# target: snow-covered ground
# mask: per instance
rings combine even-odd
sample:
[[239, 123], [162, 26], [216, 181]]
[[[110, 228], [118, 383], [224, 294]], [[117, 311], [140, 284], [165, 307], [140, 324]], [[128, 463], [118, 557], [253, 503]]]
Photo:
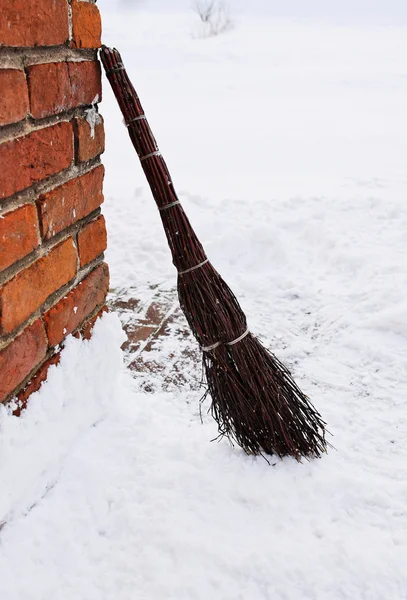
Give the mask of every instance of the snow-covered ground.
[[[407, 45], [405, 4], [400, 2], [310, 1], [308, 13], [298, 0], [285, 3], [261, 0], [231, 4], [236, 29], [215, 39], [196, 39], [197, 18], [182, 0], [99, 1], [104, 21], [104, 43], [118, 46], [142, 101], [181, 198], [214, 263], [241, 300], [251, 327], [290, 367], [328, 423], [335, 449], [321, 460], [300, 464], [290, 459], [271, 463], [248, 457], [225, 441], [210, 444], [217, 428], [209, 417], [199, 420], [199, 389], [186, 385], [175, 392], [142, 393], [139, 378], [134, 379], [121, 368], [120, 329], [116, 315], [103, 317], [91, 342], [69, 341], [60, 363], [19, 421], [0, 409], [0, 524], [0, 599], [11, 600], [407, 600], [407, 262], [406, 257], [407, 221]], [[109, 88], [105, 85], [103, 111], [107, 131], [105, 215], [108, 221], [112, 286], [117, 289], [176, 281], [158, 216]]]

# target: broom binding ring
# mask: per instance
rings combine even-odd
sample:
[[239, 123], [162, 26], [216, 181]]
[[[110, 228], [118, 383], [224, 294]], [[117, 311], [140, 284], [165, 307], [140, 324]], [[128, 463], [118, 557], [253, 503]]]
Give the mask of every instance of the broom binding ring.
[[206, 259], [200, 263], [190, 268], [183, 271], [178, 271], [179, 276], [180, 275], [183, 275], [187, 273], [191, 272], [199, 268], [200, 268], [209, 262], [209, 260], [208, 258]]
[[152, 157], [159, 156], [161, 156], [161, 153], [158, 149], [157, 151], [155, 151], [139, 158], [141, 162]]
[[180, 200], [176, 201], [161, 207], [159, 207], [159, 211], [161, 212], [166, 210], [174, 206], [181, 204]]
[[116, 66], [109, 68], [111, 69], [106, 70], [106, 75], [108, 75], [111, 73], [117, 72], [125, 70], [125, 68], [123, 64], [122, 63], [118, 63]]
[[134, 122], [142, 120], [146, 120], [146, 115], [143, 114], [143, 115], [133, 118], [127, 122], [126, 121], [126, 126], [128, 127]]
[[227, 345], [232, 346], [243, 340], [250, 332], [249, 328], [247, 328], [245, 332], [239, 337], [236, 339], [232, 341], [227, 343]]
[[[250, 332], [249, 328], [247, 328], [245, 332], [240, 336], [234, 340], [230, 342], [227, 342], [226, 345], [231, 346], [235, 345], [236, 344], [243, 340]], [[216, 343], [210, 346], [205, 347], [201, 347], [202, 352], [209, 352], [215, 349], [220, 346], [223, 342], [216, 342]]]

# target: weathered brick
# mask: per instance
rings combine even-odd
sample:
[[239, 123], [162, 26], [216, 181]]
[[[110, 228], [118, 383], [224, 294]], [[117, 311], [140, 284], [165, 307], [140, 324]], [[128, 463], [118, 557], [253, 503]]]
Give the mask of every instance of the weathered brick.
[[77, 265], [77, 253], [72, 239], [69, 238], [55, 247], [45, 256], [39, 259], [18, 274], [0, 288], [0, 333], [6, 334], [11, 332], [28, 318], [53, 293], [69, 282], [75, 276]]
[[136, 326], [133, 324], [125, 324], [123, 328], [127, 336], [127, 339], [122, 346], [122, 350], [129, 350], [133, 352], [140, 347], [140, 342], [146, 341], [157, 331], [157, 327], [153, 325], [145, 325], [137, 324]]
[[88, 224], [78, 235], [78, 248], [81, 267], [95, 259], [107, 249], [107, 236], [105, 220], [102, 214], [95, 220]]
[[47, 378], [49, 369], [51, 366], [59, 364], [60, 360], [60, 352], [58, 352], [45, 361], [22, 390], [17, 394], [18, 408], [12, 412], [14, 416], [20, 416], [21, 412], [26, 408], [29, 396], [40, 389], [42, 384]]
[[0, 271], [5, 269], [31, 252], [39, 245], [39, 230], [37, 212], [35, 205], [27, 204], [0, 217]]
[[4, 125], [17, 122], [24, 118], [28, 113], [29, 108], [27, 84], [24, 71], [16, 69], [0, 69], [0, 125]]
[[47, 340], [42, 321], [39, 319], [28, 327], [5, 348], [0, 353], [0, 403], [20, 385], [29, 374], [45, 357], [47, 350]]
[[104, 313], [108, 312], [108, 308], [105, 304], [98, 312], [97, 314], [88, 321], [85, 322], [80, 331], [80, 333], [81, 337], [87, 340], [89, 340], [90, 339], [92, 334], [93, 328], [96, 322]]
[[40, 196], [38, 203], [38, 207], [40, 218], [41, 233], [44, 239], [49, 239], [57, 233], [81, 219], [99, 207], [103, 201], [103, 195], [102, 191], [103, 187], [104, 167], [100, 166], [91, 171], [64, 184], [45, 194]]
[[68, 4], [66, 0], [2, 0], [0, 11], [0, 45], [17, 47], [34, 46], [50, 46], [63, 44], [69, 40]]
[[85, 162], [103, 153], [105, 148], [105, 135], [103, 119], [99, 114], [99, 121], [95, 126], [93, 131], [86, 119], [81, 118], [75, 120], [74, 130], [76, 141], [76, 162]]
[[78, 106], [91, 104], [96, 98], [101, 99], [101, 75], [100, 66], [97, 61], [84, 61], [80, 62], [67, 62], [51, 63], [34, 65], [28, 68], [28, 81], [31, 115], [35, 118], [42, 118], [53, 114], [57, 114]]
[[77, 48], [99, 48], [101, 44], [101, 38], [102, 28], [100, 12], [95, 4], [85, 1], [72, 0], [72, 20], [73, 32], [71, 46]]
[[28, 79], [28, 85], [30, 101], [30, 109], [31, 115], [35, 118], [41, 118], [56, 113], [62, 112], [74, 106], [74, 101], [66, 62], [61, 62], [57, 63], [53, 63], [33, 65], [27, 69]]
[[69, 68], [69, 74], [72, 84], [72, 89], [78, 104], [89, 104], [95, 102], [100, 102], [102, 99], [101, 72], [101, 67], [99, 61], [86, 61], [84, 62], [73, 62], [67, 63]]
[[29, 187], [35, 183], [69, 167], [73, 159], [73, 135], [71, 123], [63, 122], [56, 125], [35, 131], [28, 135], [0, 144], [0, 199], [4, 198]]
[[65, 297], [61, 300], [44, 315], [45, 324], [49, 341], [51, 345], [59, 344], [64, 338], [64, 337], [76, 329], [86, 317], [94, 311], [105, 299], [109, 286], [109, 272], [107, 264], [104, 263], [96, 268]]

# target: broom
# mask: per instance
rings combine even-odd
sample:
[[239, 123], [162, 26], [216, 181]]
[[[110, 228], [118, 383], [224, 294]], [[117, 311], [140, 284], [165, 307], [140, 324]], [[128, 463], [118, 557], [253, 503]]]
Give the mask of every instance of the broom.
[[157, 205], [178, 275], [178, 288], [179, 302], [191, 329], [203, 352], [203, 365], [209, 392], [212, 399], [211, 412], [218, 425], [219, 437], [227, 436], [231, 442], [235, 441], [248, 454], [276, 454], [280, 457], [289, 455], [299, 460], [303, 457], [320, 456], [326, 449], [324, 421], [293, 380], [289, 371], [274, 355], [270, 353], [248, 329], [246, 318], [235, 296], [209, 261], [178, 199], [168, 170], [148, 123], [139, 99], [129, 79], [118, 51], [102, 46], [100, 55], [107, 76], [120, 107], [131, 138]]

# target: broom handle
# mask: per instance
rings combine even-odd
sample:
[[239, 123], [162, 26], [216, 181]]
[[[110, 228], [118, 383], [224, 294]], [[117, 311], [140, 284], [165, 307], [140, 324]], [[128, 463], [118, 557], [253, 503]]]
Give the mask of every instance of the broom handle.
[[119, 53], [116, 49], [112, 50], [103, 45], [100, 54], [105, 71], [121, 110], [132, 142], [139, 158], [144, 172], [151, 188], [154, 197], [159, 209], [168, 208], [179, 201], [174, 189], [169, 171], [164, 159], [161, 154], [154, 136], [149, 125], [139, 98], [128, 76]]
[[139, 98], [125, 70], [120, 54], [116, 49], [112, 49], [102, 46], [100, 56], [105, 71], [121, 110], [132, 142], [135, 149], [157, 205], [172, 254], [174, 264], [181, 275], [190, 271], [206, 263], [207, 258], [201, 243], [190, 225], [187, 217], [176, 194], [168, 168], [158, 148], [157, 143], [149, 125]]

